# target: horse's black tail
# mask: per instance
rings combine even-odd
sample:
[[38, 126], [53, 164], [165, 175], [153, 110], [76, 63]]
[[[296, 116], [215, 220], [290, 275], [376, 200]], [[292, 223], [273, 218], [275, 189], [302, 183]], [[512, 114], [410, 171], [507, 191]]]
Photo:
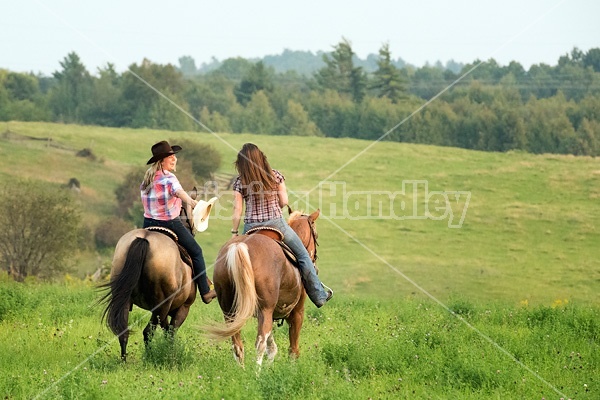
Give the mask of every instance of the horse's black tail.
[[103, 285], [110, 290], [101, 300], [101, 302], [108, 302], [107, 306], [103, 314], [103, 320], [106, 318], [107, 325], [115, 335], [119, 336], [128, 331], [128, 316], [132, 291], [139, 281], [144, 263], [149, 249], [149, 244], [148, 239], [137, 237], [131, 244], [127, 253], [125, 262], [119, 275], [111, 277], [110, 283]]

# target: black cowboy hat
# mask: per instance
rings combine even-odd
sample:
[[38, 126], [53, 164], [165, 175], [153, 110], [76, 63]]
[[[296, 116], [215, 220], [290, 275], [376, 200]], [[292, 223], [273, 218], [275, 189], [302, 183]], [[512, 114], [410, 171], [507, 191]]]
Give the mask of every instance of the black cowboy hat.
[[153, 145], [151, 149], [153, 156], [148, 160], [147, 165], [154, 163], [162, 159], [178, 152], [182, 150], [182, 147], [177, 145], [170, 146], [167, 141], [162, 141]]

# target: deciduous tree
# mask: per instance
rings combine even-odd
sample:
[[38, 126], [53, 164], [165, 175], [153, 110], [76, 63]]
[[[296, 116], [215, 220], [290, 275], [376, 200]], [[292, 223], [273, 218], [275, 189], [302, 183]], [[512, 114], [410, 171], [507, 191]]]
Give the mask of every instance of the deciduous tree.
[[281, 133], [288, 135], [307, 136], [321, 136], [322, 134], [314, 122], [310, 120], [308, 113], [300, 103], [290, 99], [288, 101], [286, 113], [282, 119], [282, 124]]
[[275, 122], [276, 115], [270, 104], [267, 95], [262, 90], [255, 93], [244, 110], [243, 115], [243, 131], [259, 134], [274, 134]]
[[0, 201], [3, 205], [3, 210], [0, 214], [0, 225], [4, 228], [0, 229], [0, 257], [2, 268], [17, 280], [21, 280], [31, 275], [47, 278], [66, 269], [66, 259], [80, 246], [81, 222], [80, 212], [68, 191], [33, 181], [15, 181], [5, 187], [0, 195]]

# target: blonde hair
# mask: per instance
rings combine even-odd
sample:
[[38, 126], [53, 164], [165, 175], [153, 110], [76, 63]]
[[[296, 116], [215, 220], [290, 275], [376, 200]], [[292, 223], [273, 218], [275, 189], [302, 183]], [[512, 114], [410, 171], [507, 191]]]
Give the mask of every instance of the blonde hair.
[[159, 160], [150, 165], [150, 167], [146, 170], [143, 181], [141, 185], [141, 190], [146, 193], [149, 191], [154, 180], [155, 176], [158, 171], [163, 169], [162, 166], [162, 160]]

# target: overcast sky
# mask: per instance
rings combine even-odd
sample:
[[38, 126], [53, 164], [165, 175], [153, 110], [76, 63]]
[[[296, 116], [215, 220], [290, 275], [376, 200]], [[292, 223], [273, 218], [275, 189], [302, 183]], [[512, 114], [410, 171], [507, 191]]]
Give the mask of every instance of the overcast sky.
[[238, 56], [250, 58], [279, 54], [285, 49], [309, 51], [329, 51], [345, 37], [350, 41], [355, 52], [361, 58], [378, 51], [383, 43], [389, 43], [393, 59], [400, 57], [405, 61], [418, 66], [430, 62], [454, 60], [465, 63], [493, 58], [503, 66], [515, 59], [528, 69], [531, 64], [544, 63], [555, 65], [559, 57], [577, 47], [584, 51], [600, 46], [600, 0], [446, 0], [398, 1], [306, 0], [289, 3], [284, 1], [219, 1], [147, 0], [143, 1], [113, 0], [0, 0], [0, 68], [21, 72], [39, 72], [48, 75], [60, 68], [59, 62], [72, 50], [78, 54], [89, 71], [93, 73], [108, 62], [115, 64], [118, 71], [123, 71], [132, 63], [140, 63], [145, 57], [156, 63], [178, 65], [179, 56], [190, 55], [198, 66], [214, 57], [220, 60]]

